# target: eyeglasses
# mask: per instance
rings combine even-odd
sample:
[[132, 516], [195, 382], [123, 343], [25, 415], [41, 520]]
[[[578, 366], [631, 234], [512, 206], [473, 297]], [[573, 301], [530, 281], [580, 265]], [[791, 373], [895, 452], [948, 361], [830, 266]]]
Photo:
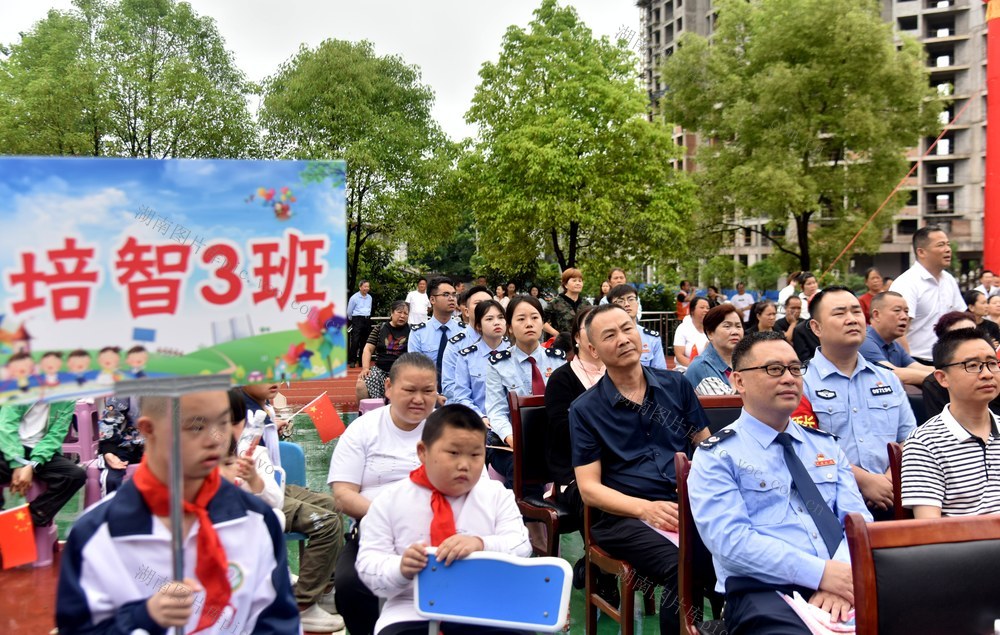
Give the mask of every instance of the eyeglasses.
[[775, 377], [779, 377], [783, 376], [786, 370], [794, 377], [800, 377], [804, 375], [808, 367], [808, 363], [794, 363], [789, 365], [775, 364], [771, 364], [755, 367], [741, 369], [735, 372], [745, 372], [755, 370], [764, 370], [770, 376]]
[[957, 362], [940, 366], [941, 369], [954, 366], [962, 366], [966, 373], [980, 374], [984, 368], [988, 369], [991, 373], [996, 374], [1000, 369], [1000, 361], [994, 359], [983, 362], [974, 360], [970, 361]]
[[617, 298], [612, 302], [616, 305], [623, 306], [629, 306], [634, 305], [638, 303], [638, 298], [635, 296], [624, 297]]
[[457, 298], [459, 294], [452, 292], [446, 292], [442, 293], [435, 294], [431, 297], [443, 297], [447, 299]]

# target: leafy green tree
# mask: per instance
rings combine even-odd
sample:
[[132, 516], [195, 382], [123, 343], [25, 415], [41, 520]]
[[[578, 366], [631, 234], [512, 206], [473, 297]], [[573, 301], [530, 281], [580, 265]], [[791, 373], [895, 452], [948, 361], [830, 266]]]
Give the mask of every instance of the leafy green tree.
[[765, 258], [749, 266], [745, 272], [749, 282], [748, 286], [754, 290], [771, 290], [777, 288], [777, 284], [778, 278], [782, 275], [783, 270], [779, 263], [772, 258]]
[[281, 158], [346, 159], [347, 167], [348, 286], [355, 288], [364, 244], [375, 237], [391, 246], [407, 239], [430, 242], [452, 235], [458, 208], [452, 199], [434, 194], [438, 190], [450, 188], [459, 147], [449, 143], [431, 116], [433, 90], [421, 83], [419, 68], [407, 64], [397, 56], [377, 56], [370, 42], [325, 41], [313, 49], [304, 46], [264, 82], [264, 97], [259, 119], [266, 132], [265, 145], [269, 153]]
[[[719, 0], [716, 28], [711, 41], [688, 32], [681, 38], [678, 50], [664, 63], [663, 80], [668, 88], [660, 103], [666, 118], [701, 134], [697, 176], [703, 208], [701, 235], [725, 238], [737, 227], [761, 234], [776, 250], [795, 258], [801, 270], [830, 262], [907, 171], [906, 148], [916, 145], [922, 135], [935, 133], [940, 105], [929, 85], [922, 47], [910, 37], [893, 35], [892, 26], [882, 21], [880, 1], [868, 0]], [[857, 252], [876, 252], [883, 232], [903, 202], [898, 196], [866, 231], [856, 245]]]
[[461, 163], [476, 216], [481, 256], [500, 270], [515, 270], [545, 254], [552, 254], [561, 268], [575, 266], [583, 259], [602, 269], [611, 262], [620, 266], [669, 261], [683, 251], [689, 219], [697, 206], [693, 188], [687, 176], [670, 165], [679, 156], [668, 126], [646, 120], [648, 100], [641, 88], [635, 58], [623, 43], [613, 44], [606, 38], [596, 39], [572, 7], [560, 7], [555, 0], [543, 0], [527, 30], [514, 26], [507, 29], [498, 61], [485, 63], [467, 120], [479, 126], [478, 142]]
[[257, 130], [245, 98], [257, 90], [237, 67], [212, 19], [196, 15], [189, 4], [172, 0], [75, 0], [75, 9], [65, 12], [53, 11], [6, 50], [10, 53], [0, 64], [0, 152], [140, 157], [244, 157], [257, 155]]

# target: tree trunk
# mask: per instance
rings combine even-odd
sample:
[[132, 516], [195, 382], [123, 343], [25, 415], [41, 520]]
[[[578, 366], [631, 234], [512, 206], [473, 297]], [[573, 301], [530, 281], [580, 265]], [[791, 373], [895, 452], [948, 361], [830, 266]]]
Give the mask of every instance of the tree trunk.
[[554, 252], [560, 267], [560, 271], [563, 271], [568, 268], [565, 256], [559, 244], [558, 232], [554, 227], [551, 231], [551, 235]]
[[570, 221], [569, 238], [569, 256], [568, 263], [569, 267], [576, 267], [578, 245], [579, 223], [575, 221]]
[[359, 266], [361, 249], [363, 241], [362, 236], [362, 225], [361, 202], [360, 197], [356, 204], [357, 216], [354, 232], [354, 249], [353, 258], [348, 264], [348, 294], [356, 287], [356, 283]]
[[794, 217], [795, 219], [800, 256], [800, 263], [801, 271], [811, 271], [811, 260], [808, 230], [809, 226], [809, 222], [812, 212], [804, 212]]

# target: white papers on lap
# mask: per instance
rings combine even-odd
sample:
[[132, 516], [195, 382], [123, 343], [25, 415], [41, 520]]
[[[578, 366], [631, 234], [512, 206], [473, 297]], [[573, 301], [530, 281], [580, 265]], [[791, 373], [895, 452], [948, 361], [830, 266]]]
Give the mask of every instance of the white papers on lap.
[[794, 592], [794, 597], [790, 598], [786, 595], [776, 591], [791, 607], [814, 635], [835, 635], [845, 633], [856, 633], [854, 608], [849, 613], [849, 619], [845, 622], [834, 622], [831, 615], [819, 607], [809, 604], [798, 592]]
[[665, 538], [675, 545], [679, 547], [679, 536], [678, 532], [672, 532], [659, 529], [647, 522], [643, 521], [646, 525]]

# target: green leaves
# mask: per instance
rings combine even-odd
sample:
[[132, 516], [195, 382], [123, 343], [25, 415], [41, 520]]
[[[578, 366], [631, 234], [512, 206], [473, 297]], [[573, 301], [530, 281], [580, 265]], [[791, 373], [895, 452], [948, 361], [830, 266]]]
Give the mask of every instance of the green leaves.
[[396, 56], [378, 56], [370, 42], [325, 41], [313, 49], [304, 47], [264, 82], [264, 98], [259, 120], [266, 131], [264, 142], [267, 153], [282, 158], [347, 159], [347, 189], [349, 288], [354, 288], [363, 245], [374, 236], [390, 247], [406, 240], [440, 241], [452, 232], [460, 210], [440, 192], [452, 187], [449, 171], [456, 163], [459, 149], [449, 143], [430, 115], [434, 92], [420, 81], [420, 71]]
[[[928, 85], [921, 47], [907, 38], [897, 50], [891, 26], [882, 21], [879, 3], [869, 0], [721, 0], [716, 31], [711, 43], [689, 34], [663, 68], [664, 81], [669, 87], [660, 104], [665, 117], [703, 135], [698, 155], [700, 192], [706, 229], [736, 218], [764, 218], [769, 225], [798, 227], [778, 240], [777, 246], [796, 253], [803, 270], [831, 260], [906, 172], [905, 150], [926, 134], [935, 133], [940, 106]], [[856, 245], [858, 252], [876, 251], [883, 231], [902, 202], [889, 204]]]
[[77, 0], [76, 9], [65, 13], [53, 11], [10, 48], [10, 57], [0, 62], [0, 105], [5, 106], [0, 117], [0, 152], [142, 157], [220, 157], [237, 158], [257, 156], [256, 129], [245, 100], [256, 89], [235, 65], [212, 19], [196, 16], [188, 4], [167, 0], [122, 0], [118, 3]]
[[666, 262], [681, 254], [689, 217], [696, 207], [692, 185], [684, 174], [673, 170], [670, 163], [680, 156], [667, 126], [645, 120], [647, 100], [640, 86], [635, 57], [623, 46], [595, 37], [571, 7], [561, 7], [553, 0], [544, 0], [527, 31], [513, 25], [506, 33], [498, 61], [485, 63], [480, 72], [481, 80], [466, 118], [480, 127], [478, 141], [460, 163], [479, 230], [479, 252], [492, 267], [516, 272], [543, 254], [554, 254], [562, 269], [584, 261], [593, 266]]

